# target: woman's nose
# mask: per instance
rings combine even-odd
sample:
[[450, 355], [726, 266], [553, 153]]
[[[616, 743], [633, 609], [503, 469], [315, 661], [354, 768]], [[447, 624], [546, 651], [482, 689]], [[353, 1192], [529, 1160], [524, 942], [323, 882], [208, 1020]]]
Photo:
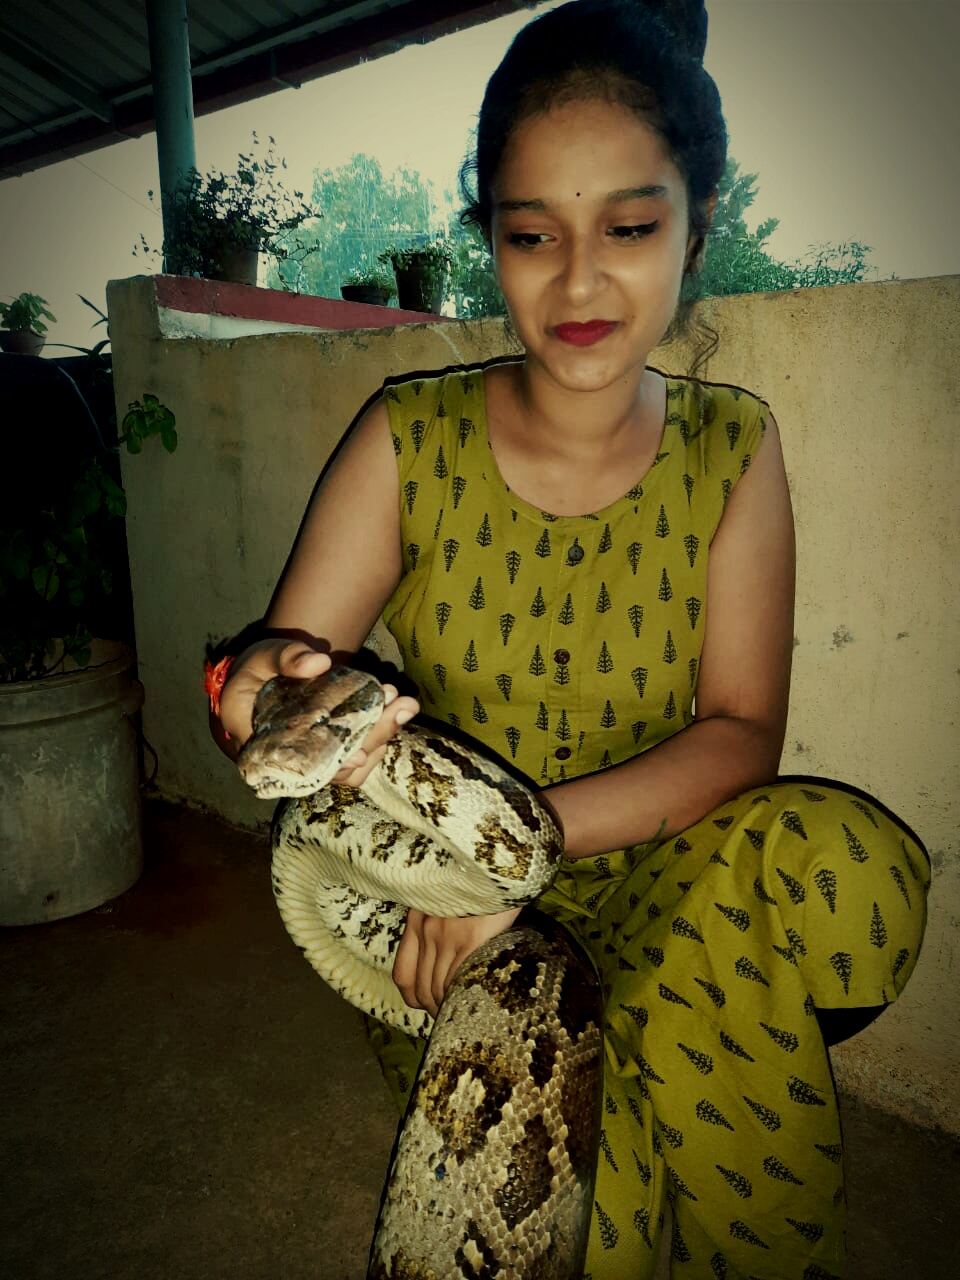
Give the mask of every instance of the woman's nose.
[[570, 301], [576, 303], [586, 302], [600, 290], [604, 276], [602, 257], [602, 247], [591, 238], [579, 237], [570, 241], [564, 265], [563, 284]]

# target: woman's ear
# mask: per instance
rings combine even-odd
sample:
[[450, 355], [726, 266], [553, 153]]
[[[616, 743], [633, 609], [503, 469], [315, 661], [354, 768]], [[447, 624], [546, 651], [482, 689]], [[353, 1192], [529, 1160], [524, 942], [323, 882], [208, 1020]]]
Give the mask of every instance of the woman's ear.
[[[691, 235], [688, 241], [687, 252], [685, 263], [685, 273], [697, 274], [702, 267], [706, 243], [706, 234]], [[718, 200], [718, 196], [715, 191], [702, 205], [705, 226], [708, 231], [712, 223]]]
[[688, 243], [687, 254], [684, 267], [684, 274], [695, 275], [700, 271], [703, 261], [705, 246], [705, 236], [691, 236]]

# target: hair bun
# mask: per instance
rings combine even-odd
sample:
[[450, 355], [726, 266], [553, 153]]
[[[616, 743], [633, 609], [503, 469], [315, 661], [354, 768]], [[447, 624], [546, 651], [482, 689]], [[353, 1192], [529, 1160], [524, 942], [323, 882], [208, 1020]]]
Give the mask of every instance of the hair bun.
[[708, 17], [703, 0], [633, 0], [637, 5], [655, 14], [671, 32], [689, 55], [702, 63], [707, 39]]

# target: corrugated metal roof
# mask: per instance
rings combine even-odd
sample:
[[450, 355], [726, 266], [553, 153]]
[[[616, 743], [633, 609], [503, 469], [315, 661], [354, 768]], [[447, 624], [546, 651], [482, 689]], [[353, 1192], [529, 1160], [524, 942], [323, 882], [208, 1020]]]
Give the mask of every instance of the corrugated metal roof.
[[[154, 129], [146, 0], [7, 0], [0, 10], [0, 178], [23, 173]], [[511, 12], [534, 8], [538, 0], [187, 0], [195, 114], [199, 115], [305, 81]]]

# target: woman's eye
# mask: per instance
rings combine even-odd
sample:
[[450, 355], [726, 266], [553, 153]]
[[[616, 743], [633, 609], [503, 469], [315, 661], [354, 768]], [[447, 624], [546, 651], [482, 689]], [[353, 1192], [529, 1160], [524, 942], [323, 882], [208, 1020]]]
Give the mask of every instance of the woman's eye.
[[615, 226], [610, 229], [610, 234], [615, 238], [623, 240], [640, 240], [652, 234], [660, 224], [656, 221], [645, 224]]
[[513, 232], [509, 234], [507, 238], [509, 244], [520, 248], [531, 249], [536, 247], [546, 242], [550, 238], [544, 233]]

